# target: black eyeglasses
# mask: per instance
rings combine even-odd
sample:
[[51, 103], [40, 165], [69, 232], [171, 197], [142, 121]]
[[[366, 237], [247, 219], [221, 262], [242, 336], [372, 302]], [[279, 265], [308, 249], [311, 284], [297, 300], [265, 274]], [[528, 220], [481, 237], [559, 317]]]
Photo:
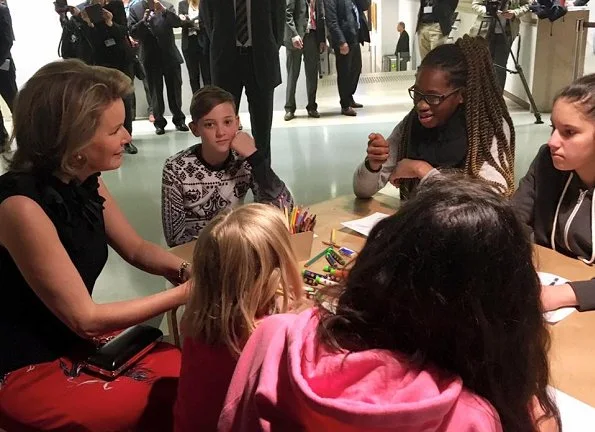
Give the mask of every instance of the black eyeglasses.
[[429, 94], [424, 94], [419, 91], [415, 89], [415, 85], [408, 89], [409, 95], [416, 105], [422, 99], [429, 105], [436, 106], [441, 104], [446, 99], [460, 90], [460, 88], [458, 88], [445, 95]]

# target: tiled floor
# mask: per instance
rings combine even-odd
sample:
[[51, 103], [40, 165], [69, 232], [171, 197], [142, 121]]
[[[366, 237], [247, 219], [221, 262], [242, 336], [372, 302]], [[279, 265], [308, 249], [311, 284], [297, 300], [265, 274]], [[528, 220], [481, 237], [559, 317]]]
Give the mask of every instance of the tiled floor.
[[[360, 85], [356, 99], [366, 106], [355, 119], [338, 115], [338, 98], [335, 85], [321, 82], [318, 100], [322, 118], [313, 120], [305, 117], [305, 110], [296, 112], [299, 117], [290, 122], [283, 122], [284, 85], [277, 89], [272, 137], [272, 153], [273, 167], [290, 188], [299, 204], [309, 204], [352, 193], [352, 176], [354, 169], [364, 157], [368, 133], [379, 132], [387, 135], [412, 105], [405, 90], [414, 81], [411, 76], [392, 82], [388, 80]], [[162, 233], [160, 210], [160, 193], [161, 171], [164, 160], [170, 155], [196, 142], [192, 134], [170, 131], [159, 137], [154, 134], [152, 125], [146, 121], [135, 122], [134, 142], [140, 150], [137, 155], [127, 156], [120, 170], [103, 174], [106, 184], [132, 224], [144, 238], [165, 246]], [[132, 268], [111, 251], [108, 263], [96, 286], [94, 297], [99, 303], [146, 295], [164, 289], [165, 283], [163, 279], [147, 275]], [[546, 142], [549, 135], [549, 116], [544, 115], [544, 125], [535, 125], [531, 114], [511, 105], [516, 132], [516, 159], [517, 178], [523, 175], [540, 145]], [[305, 105], [303, 76], [298, 91], [298, 105]], [[249, 120], [244, 102], [241, 116], [244, 127], [249, 128]], [[161, 318], [153, 320], [154, 324], [160, 324]]]

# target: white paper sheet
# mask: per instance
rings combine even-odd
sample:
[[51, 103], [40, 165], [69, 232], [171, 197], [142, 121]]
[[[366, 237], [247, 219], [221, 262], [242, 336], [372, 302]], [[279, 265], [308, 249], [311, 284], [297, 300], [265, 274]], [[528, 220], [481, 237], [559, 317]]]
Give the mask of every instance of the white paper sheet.
[[[545, 313], [544, 315], [547, 321], [552, 324], [561, 321], [572, 313], [576, 311], [576, 309], [572, 307], [566, 307], [557, 310]], [[540, 280], [542, 285], [560, 285], [564, 284], [568, 282], [568, 280], [556, 275], [550, 273], [540, 272], [539, 273]]]
[[563, 432], [592, 432], [595, 428], [595, 408], [580, 401], [563, 392], [552, 387], [549, 387], [548, 390], [555, 400], [561, 415], [562, 426]]
[[382, 213], [377, 212], [373, 214], [364, 218], [346, 222], [342, 223], [341, 225], [359, 233], [367, 237], [374, 226], [381, 220], [389, 216], [389, 215]]

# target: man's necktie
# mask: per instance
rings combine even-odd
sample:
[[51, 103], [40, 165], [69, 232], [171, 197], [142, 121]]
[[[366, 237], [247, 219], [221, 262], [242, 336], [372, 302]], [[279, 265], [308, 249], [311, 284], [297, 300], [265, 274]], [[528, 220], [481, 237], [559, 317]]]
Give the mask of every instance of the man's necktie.
[[236, 0], [236, 25], [235, 27], [237, 40], [243, 45], [247, 43], [249, 35], [248, 34], [248, 28], [247, 5], [247, 0]]
[[309, 12], [310, 18], [309, 16], [310, 22], [310, 29], [312, 30], [316, 30], [316, 19], [315, 15], [316, 7], [316, 0], [310, 0], [310, 14]]

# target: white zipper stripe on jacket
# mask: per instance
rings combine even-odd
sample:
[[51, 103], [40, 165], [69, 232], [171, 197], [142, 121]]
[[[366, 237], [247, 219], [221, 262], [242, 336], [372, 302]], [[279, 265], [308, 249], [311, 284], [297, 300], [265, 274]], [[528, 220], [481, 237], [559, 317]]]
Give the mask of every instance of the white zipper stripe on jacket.
[[564, 228], [564, 232], [563, 237], [566, 248], [570, 251], [571, 249], [570, 244], [569, 246], [568, 236], [571, 225], [583, 202], [585, 196], [588, 191], [586, 190], [579, 190], [579, 196], [573, 209], [570, 215]]
[[[556, 230], [559, 213], [562, 202], [575, 173], [571, 173], [566, 183], [558, 203], [555, 214], [553, 224], [551, 237], [550, 239], [553, 251], [556, 251], [555, 238]], [[591, 208], [591, 240], [592, 253], [590, 261], [580, 257], [579, 258], [580, 260], [590, 265], [595, 262], [595, 197], [592, 197]], [[577, 203], [565, 227], [564, 237], [568, 250], [570, 251], [567, 238], [570, 225], [576, 214], [587, 192], [588, 191], [581, 191], [581, 194]]]

